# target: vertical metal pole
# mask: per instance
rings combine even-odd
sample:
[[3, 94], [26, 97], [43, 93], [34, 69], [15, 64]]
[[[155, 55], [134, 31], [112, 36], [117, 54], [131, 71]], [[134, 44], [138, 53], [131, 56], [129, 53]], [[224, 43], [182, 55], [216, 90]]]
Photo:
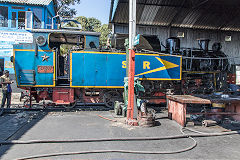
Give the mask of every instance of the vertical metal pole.
[[129, 0], [129, 49], [133, 49], [134, 48], [133, 41], [134, 43], [134, 39], [136, 35], [136, 0]]
[[133, 0], [133, 14], [132, 12], [133, 16], [133, 19], [132, 17], [133, 21], [132, 28], [133, 28], [132, 35], [132, 44], [133, 46], [134, 39], [136, 36], [136, 0]]
[[135, 60], [134, 43], [133, 45], [134, 38], [136, 34], [136, 0], [129, 0], [129, 64], [128, 77], [129, 75], [128, 84], [128, 100], [127, 115], [127, 119], [133, 119], [134, 107], [134, 85], [135, 67]]

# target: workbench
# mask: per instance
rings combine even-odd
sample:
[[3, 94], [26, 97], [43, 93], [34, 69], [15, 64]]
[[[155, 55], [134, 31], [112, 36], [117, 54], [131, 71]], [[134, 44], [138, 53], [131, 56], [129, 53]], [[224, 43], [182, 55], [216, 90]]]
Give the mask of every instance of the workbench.
[[186, 118], [187, 108], [187, 104], [205, 104], [220, 103], [224, 103], [226, 104], [225, 113], [220, 113], [218, 114], [227, 115], [232, 115], [234, 119], [239, 120], [240, 122], [240, 97], [238, 98], [220, 98], [208, 95], [209, 96], [197, 96], [199, 97], [188, 95], [168, 95], [167, 98], [168, 114], [168, 118], [174, 120], [180, 124], [181, 126], [185, 126], [186, 124]]

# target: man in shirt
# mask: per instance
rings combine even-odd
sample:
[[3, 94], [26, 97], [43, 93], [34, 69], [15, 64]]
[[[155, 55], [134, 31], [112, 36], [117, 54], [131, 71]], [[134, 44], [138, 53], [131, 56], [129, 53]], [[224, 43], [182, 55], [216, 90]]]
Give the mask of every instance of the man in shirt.
[[10, 84], [11, 84], [14, 82], [10, 80], [9, 76], [9, 72], [10, 71], [6, 70], [2, 73], [4, 73], [3, 76], [0, 77], [1, 78], [2, 90], [3, 95], [2, 96], [2, 101], [1, 108], [4, 108], [4, 106], [7, 98], [7, 108], [10, 108], [11, 100], [11, 96], [12, 90]]

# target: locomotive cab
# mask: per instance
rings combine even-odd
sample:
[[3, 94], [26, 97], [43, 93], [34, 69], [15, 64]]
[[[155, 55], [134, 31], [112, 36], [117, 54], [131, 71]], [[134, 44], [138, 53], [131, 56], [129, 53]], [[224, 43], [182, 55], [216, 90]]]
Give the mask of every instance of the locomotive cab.
[[[26, 87], [30, 86], [35, 87], [43, 87], [70, 86], [70, 56], [70, 52], [81, 50], [93, 50], [99, 48], [99, 39], [100, 33], [90, 32], [75, 31], [61, 30], [40, 30], [32, 30], [33, 39], [32, 43], [26, 44], [20, 44], [14, 45], [14, 64], [16, 73], [17, 85], [20, 87]], [[31, 62], [26, 64], [24, 61]]]
[[98, 49], [99, 47], [99, 35], [98, 33], [92, 34], [94, 35], [75, 34], [75, 32], [71, 33], [50, 33], [49, 36], [49, 47], [55, 50], [56, 56], [56, 86], [70, 86], [70, 57], [70, 52], [84, 50], [91, 50]]

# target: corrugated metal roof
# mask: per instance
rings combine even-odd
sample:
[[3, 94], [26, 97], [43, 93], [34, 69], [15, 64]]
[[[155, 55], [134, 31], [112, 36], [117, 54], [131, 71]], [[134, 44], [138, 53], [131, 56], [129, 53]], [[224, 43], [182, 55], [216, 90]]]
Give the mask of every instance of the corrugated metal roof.
[[54, 0], [0, 0], [0, 2], [4, 2], [15, 3], [23, 4], [21, 3], [25, 4], [40, 5], [48, 5]]
[[32, 29], [31, 32], [35, 32], [50, 33], [58, 33], [71, 34], [86, 35], [99, 36], [102, 34], [98, 32], [83, 31], [71, 30], [59, 29], [55, 30], [49, 29]]
[[[225, 30], [240, 31], [240, 19], [239, 21], [240, 13], [240, 0], [178, 0], [137, 0], [137, 24], [144, 25], [157, 25], [168, 26], [189, 28], [204, 29], [212, 29]], [[128, 0], [112, 0], [112, 4], [114, 2], [118, 4], [116, 9], [114, 13], [110, 13], [110, 22], [115, 23], [128, 23]]]

